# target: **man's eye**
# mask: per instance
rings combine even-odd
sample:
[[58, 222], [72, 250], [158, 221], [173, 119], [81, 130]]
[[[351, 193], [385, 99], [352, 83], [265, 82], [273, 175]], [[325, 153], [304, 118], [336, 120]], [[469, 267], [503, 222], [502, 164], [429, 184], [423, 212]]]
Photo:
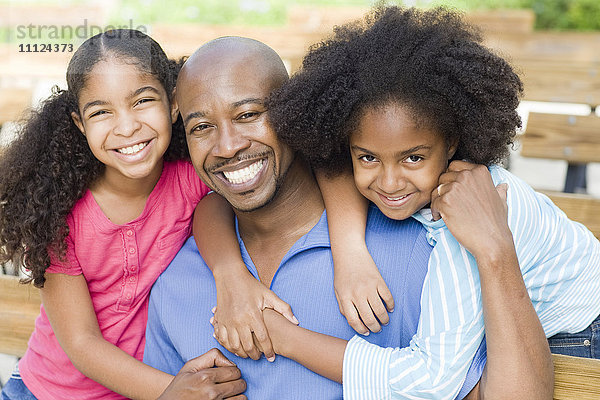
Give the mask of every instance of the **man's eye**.
[[199, 124], [193, 127], [192, 126], [191, 132], [199, 132], [207, 129], [210, 128], [211, 125], [207, 124]]
[[406, 161], [409, 163], [416, 163], [424, 159], [420, 156], [414, 155], [410, 155], [412, 156], [407, 157]]
[[374, 156], [370, 155], [364, 155], [360, 157], [359, 156], [359, 160], [369, 163], [376, 162], [377, 160]]
[[259, 115], [261, 114], [258, 112], [246, 112], [242, 114], [237, 118], [241, 120], [250, 119]]

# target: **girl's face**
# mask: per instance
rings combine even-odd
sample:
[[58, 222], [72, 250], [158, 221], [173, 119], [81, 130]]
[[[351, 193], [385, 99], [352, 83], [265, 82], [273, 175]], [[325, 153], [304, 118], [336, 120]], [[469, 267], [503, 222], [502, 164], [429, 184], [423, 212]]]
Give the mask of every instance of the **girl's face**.
[[442, 134], [429, 128], [418, 126], [406, 108], [393, 101], [381, 107], [366, 109], [359, 121], [358, 129], [350, 136], [350, 147], [355, 183], [361, 194], [371, 201], [389, 218], [399, 220], [405, 219], [430, 203], [432, 191], [437, 188], [439, 176], [445, 171], [456, 146], [448, 146]]
[[106, 175], [136, 179], [146, 178], [162, 169], [162, 158], [170, 142], [172, 125], [172, 119], [176, 117], [177, 110], [170, 105], [169, 98], [162, 84], [153, 76], [140, 70], [136, 65], [123, 63], [112, 58], [97, 63], [87, 77], [85, 85], [79, 96], [79, 115], [72, 113], [74, 121], [84, 135], [94, 156], [106, 166]]

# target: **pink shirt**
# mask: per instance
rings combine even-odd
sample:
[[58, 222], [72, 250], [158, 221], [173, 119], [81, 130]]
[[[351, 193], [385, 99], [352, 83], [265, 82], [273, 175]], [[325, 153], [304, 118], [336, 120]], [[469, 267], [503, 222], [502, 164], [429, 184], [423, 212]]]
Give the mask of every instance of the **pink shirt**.
[[[210, 191], [199, 179], [190, 163], [181, 161], [164, 164], [163, 172], [156, 186], [149, 196], [144, 209], [139, 217], [125, 225], [115, 225], [105, 216], [89, 191], [76, 203], [67, 219], [70, 231], [67, 240], [68, 247], [65, 261], [52, 263], [46, 272], [85, 276], [101, 331], [105, 339], [139, 360], [143, 359], [149, 292], [154, 282], [174, 257], [190, 234], [193, 212], [197, 202]], [[74, 367], [58, 343], [42, 306], [26, 353], [19, 363], [19, 369], [26, 385], [39, 400], [52, 399], [121, 399], [124, 398], [83, 375]]]

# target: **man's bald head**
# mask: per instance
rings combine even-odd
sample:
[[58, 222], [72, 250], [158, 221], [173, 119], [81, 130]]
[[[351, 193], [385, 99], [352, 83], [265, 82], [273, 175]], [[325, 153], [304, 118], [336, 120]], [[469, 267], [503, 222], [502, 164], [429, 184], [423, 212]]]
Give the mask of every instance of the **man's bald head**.
[[197, 78], [203, 74], [212, 71], [227, 71], [241, 67], [252, 69], [257, 79], [261, 79], [270, 87], [270, 91], [277, 88], [287, 81], [289, 77], [284, 64], [278, 54], [271, 48], [262, 42], [249, 38], [230, 36], [232, 37], [222, 37], [208, 42], [196, 50], [185, 63], [178, 77], [177, 86], [184, 86], [189, 78]]

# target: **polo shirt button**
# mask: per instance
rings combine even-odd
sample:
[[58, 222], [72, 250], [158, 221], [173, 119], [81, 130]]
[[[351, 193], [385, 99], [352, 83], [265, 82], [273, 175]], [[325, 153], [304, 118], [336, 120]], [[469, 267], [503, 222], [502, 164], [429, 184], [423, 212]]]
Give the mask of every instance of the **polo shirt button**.
[[136, 268], [135, 266], [131, 266], [130, 269], [130, 271], [135, 272]]
[[131, 277], [129, 278], [130, 282], [135, 282], [136, 280], [136, 278], [135, 277]]
[[133, 231], [131, 230], [127, 230], [126, 234], [128, 235], [126, 236], [131, 236], [133, 235]]
[[132, 296], [130, 295], [132, 294], [126, 294], [126, 299], [129, 300], [130, 300]]
[[129, 253], [134, 254], [136, 252], [135, 248], [131, 247], [130, 249], [129, 247]]

